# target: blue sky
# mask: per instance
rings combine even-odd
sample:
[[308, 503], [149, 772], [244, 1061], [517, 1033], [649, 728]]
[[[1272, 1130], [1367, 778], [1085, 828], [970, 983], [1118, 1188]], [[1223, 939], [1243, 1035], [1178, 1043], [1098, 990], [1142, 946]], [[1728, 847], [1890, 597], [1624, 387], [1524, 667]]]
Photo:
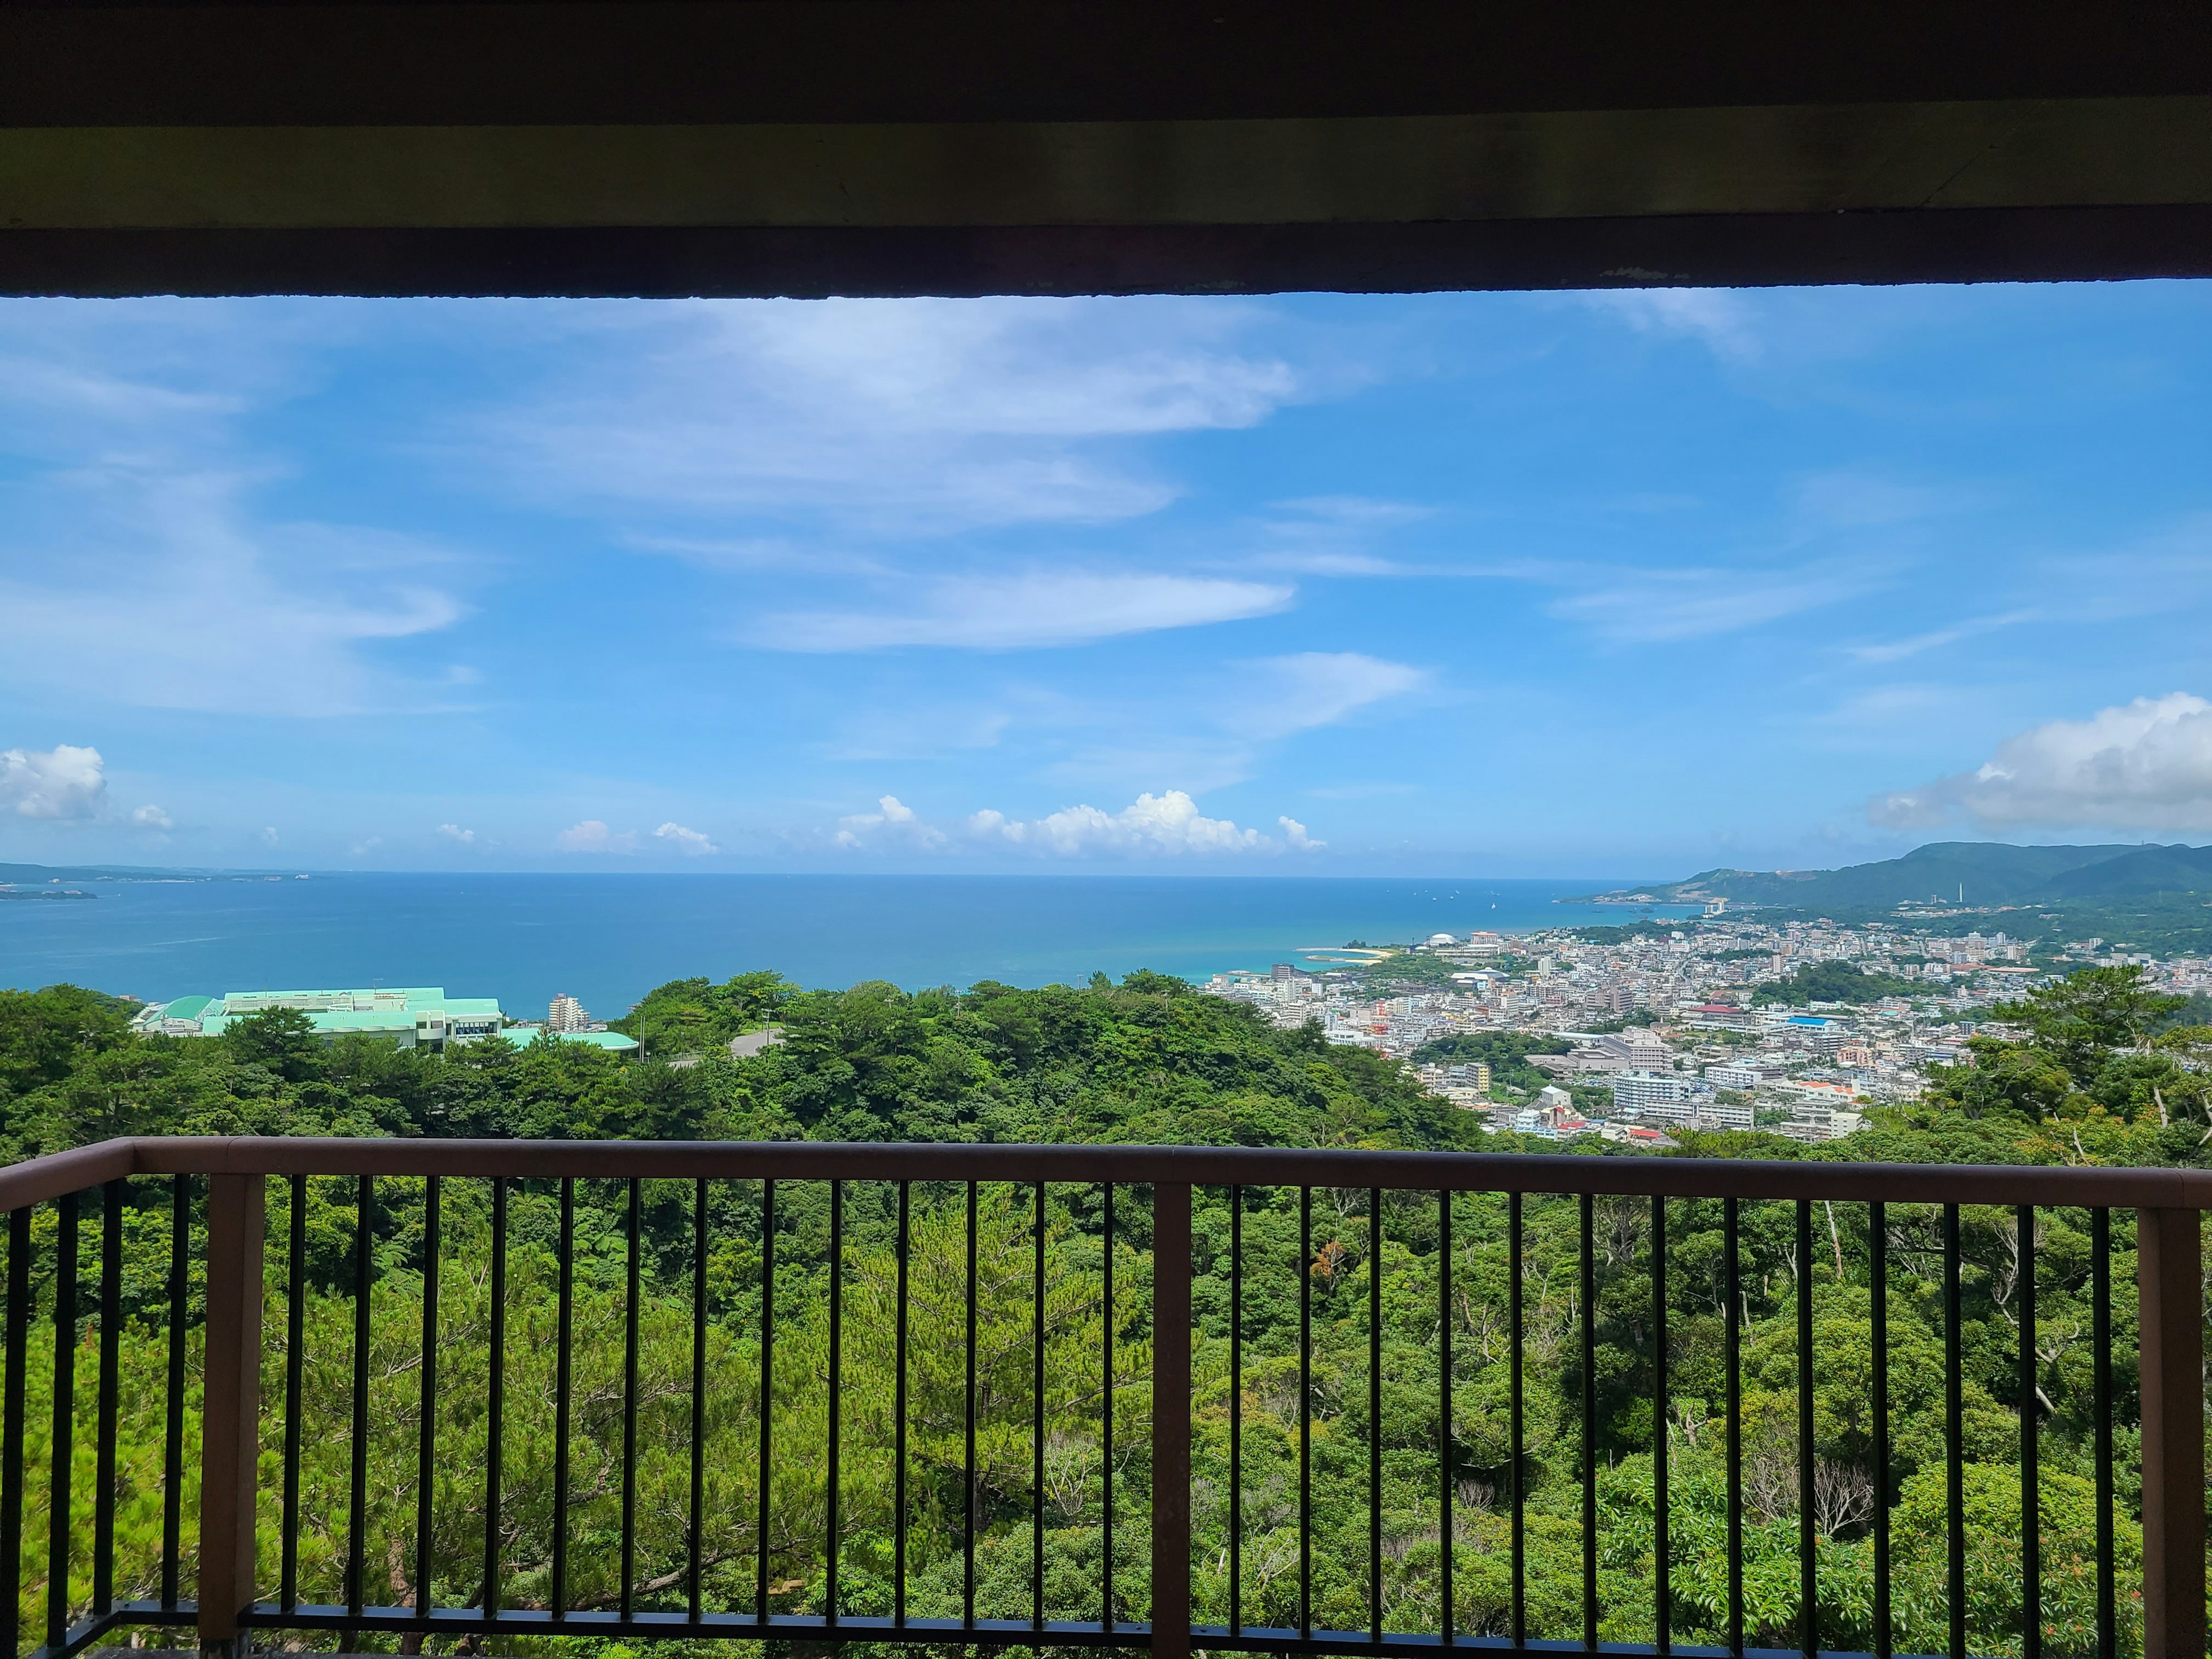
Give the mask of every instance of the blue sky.
[[1154, 870], [1669, 876], [1711, 865], [1829, 866], [1948, 836], [2201, 838], [2211, 829], [2212, 288], [2151, 284], [1542, 295], [797, 303], [13, 301], [0, 313], [0, 859], [312, 867]]

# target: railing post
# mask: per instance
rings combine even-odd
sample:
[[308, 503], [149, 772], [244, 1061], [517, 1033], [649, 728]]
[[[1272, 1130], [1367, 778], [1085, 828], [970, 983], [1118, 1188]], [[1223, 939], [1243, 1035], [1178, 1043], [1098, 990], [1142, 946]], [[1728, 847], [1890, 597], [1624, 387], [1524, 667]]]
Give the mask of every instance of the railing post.
[[2199, 1214], [2193, 1209], [2144, 1209], [2137, 1211], [2142, 1436], [2144, 1659], [2203, 1659], [2206, 1635], [2203, 1347], [2203, 1287]]
[[218, 1173], [209, 1177], [198, 1636], [202, 1652], [243, 1652], [239, 1613], [252, 1604], [256, 1589], [256, 1510], [264, 1273], [265, 1177]]
[[1186, 1182], [1157, 1182], [1153, 1191], [1152, 1419], [1151, 1609], [1150, 1650], [1153, 1659], [1187, 1659], [1191, 1651], [1189, 1479], [1191, 1392], [1192, 1188]]

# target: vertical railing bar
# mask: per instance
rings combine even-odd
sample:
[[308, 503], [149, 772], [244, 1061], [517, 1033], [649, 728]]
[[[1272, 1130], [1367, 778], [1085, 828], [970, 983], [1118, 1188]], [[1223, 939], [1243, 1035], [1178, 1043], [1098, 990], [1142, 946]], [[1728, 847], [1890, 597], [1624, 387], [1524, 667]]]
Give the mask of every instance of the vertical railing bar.
[[1815, 1420], [1813, 1376], [1813, 1258], [1811, 1200], [1800, 1199], [1796, 1205], [1796, 1253], [1798, 1285], [1796, 1319], [1798, 1418], [1800, 1647], [1803, 1659], [1814, 1659], [1818, 1652], [1818, 1613], [1816, 1591], [1814, 1460]]
[[775, 1237], [775, 1181], [772, 1177], [762, 1179], [762, 1288], [759, 1365], [759, 1437], [756, 1612], [757, 1621], [764, 1626], [769, 1619], [769, 1538], [772, 1461]]
[[483, 1554], [483, 1609], [488, 1617], [496, 1617], [501, 1607], [501, 1569], [502, 1563], [502, 1496], [508, 1187], [506, 1177], [491, 1178], [492, 1210], [489, 1285], [486, 1468]]
[[1113, 1183], [1103, 1182], [1103, 1328], [1102, 1473], [1103, 1480], [1102, 1556], [1103, 1564], [1102, 1628], [1110, 1636], [1115, 1626], [1113, 1477], [1114, 1387], [1115, 1338], [1114, 1280], [1114, 1231]]
[[[898, 1182], [896, 1261], [894, 1449], [894, 1623], [902, 1627], [907, 1620], [908, 1370], [909, 1328], [910, 1180]], [[1036, 1495], [1041, 1514], [1042, 1492]]]
[[66, 1640], [69, 1620], [71, 1544], [75, 1359], [76, 1344], [79, 1194], [70, 1193], [58, 1198], [51, 1441], [52, 1464], [47, 1594], [47, 1646], [58, 1649]]
[[978, 1241], [979, 1184], [971, 1178], [966, 1188], [964, 1381], [963, 1394], [963, 1623], [971, 1628], [975, 1622], [975, 1502], [977, 1482]]
[[563, 1176], [560, 1183], [557, 1268], [557, 1314], [553, 1532], [550, 1576], [551, 1616], [556, 1622], [565, 1620], [569, 1611], [568, 1561], [571, 1460], [570, 1424], [573, 1379], [574, 1178]]
[[1874, 1560], [1873, 1606], [1874, 1659], [1892, 1659], [1893, 1638], [1890, 1594], [1890, 1498], [1891, 1461], [1887, 1315], [1888, 1257], [1886, 1205], [1875, 1200], [1869, 1204], [1870, 1303], [1872, 1350], [1871, 1408], [1873, 1432], [1874, 1494], [1873, 1536]]
[[[169, 1287], [167, 1365], [165, 1395], [163, 1532], [161, 1599], [164, 1609], [176, 1610], [179, 1601], [186, 1331], [189, 1290], [190, 1175], [173, 1176], [171, 1186], [172, 1228]], [[20, 1464], [20, 1445], [10, 1463]], [[27, 1211], [16, 1212], [27, 1226]]]
[[2033, 1203], [2015, 1206], [2019, 1267], [2019, 1310], [2018, 1346], [2022, 1559], [2022, 1659], [2041, 1659], [2041, 1562], [2039, 1489], [2038, 1358], [2036, 1346], [2036, 1259], [2034, 1237], [2035, 1211]]
[[1243, 1634], [1241, 1561], [1243, 1536], [1242, 1388], [1242, 1306], [1243, 1188], [1233, 1184], [1229, 1189], [1231, 1212], [1230, 1427], [1229, 1551], [1229, 1610], [1232, 1634]]
[[693, 1314], [690, 1391], [690, 1480], [688, 1522], [686, 1605], [688, 1616], [695, 1624], [703, 1617], [703, 1535], [705, 1522], [705, 1458], [707, 1431], [706, 1410], [709, 1239], [708, 1187], [704, 1177], [696, 1180], [694, 1195], [692, 1282]]
[[1741, 1354], [1741, 1328], [1740, 1223], [1738, 1200], [1730, 1196], [1723, 1200], [1724, 1285], [1728, 1310], [1724, 1324], [1726, 1411], [1728, 1616], [1728, 1646], [1731, 1654], [1741, 1659], [1744, 1643], [1743, 1614]]
[[1382, 1350], [1382, 1190], [1379, 1187], [1370, 1189], [1368, 1344], [1368, 1452], [1370, 1638], [1379, 1644], [1382, 1632], [1383, 1584], [1382, 1569], [1381, 1392]]
[[441, 1177], [434, 1175], [426, 1177], [425, 1194], [417, 1501], [416, 1610], [418, 1619], [427, 1625], [433, 1600], [434, 1559], [434, 1507], [437, 1406], [437, 1351], [439, 1324]]
[[1153, 1254], [1152, 1335], [1149, 1381], [1152, 1475], [1147, 1508], [1150, 1525], [1150, 1628], [1146, 1644], [1152, 1659], [1192, 1659], [1190, 1489], [1192, 1282], [1192, 1188], [1185, 1183], [1157, 1180], [1152, 1184]]
[[1595, 1286], [1594, 1195], [1585, 1193], [1579, 1199], [1581, 1301], [1581, 1381], [1583, 1611], [1583, 1644], [1587, 1651], [1596, 1651], [1598, 1626], [1596, 1525], [1595, 1338]]
[[621, 1491], [619, 1605], [621, 1615], [627, 1621], [635, 1613], [637, 1413], [639, 1386], [639, 1341], [641, 1265], [641, 1181], [633, 1176], [627, 1182], [623, 1400], [622, 1486]]
[[2136, 1212], [2140, 1453], [2142, 1540], [2140, 1647], [2148, 1659], [2201, 1659], [2207, 1653], [2203, 1298], [2204, 1284], [2202, 1214], [2197, 1207], [2140, 1206]]
[[1453, 1216], [1450, 1188], [1439, 1191], [1438, 1291], [1439, 1294], [1439, 1535], [1440, 1639], [1448, 1647], [1455, 1642], [1455, 1545], [1453, 1509], [1455, 1479], [1452, 1322]]
[[236, 1655], [247, 1646], [242, 1628], [257, 1598], [258, 1576], [257, 1514], [266, 1276], [266, 1178], [263, 1174], [213, 1174], [208, 1182], [204, 1385], [200, 1423], [198, 1586], [195, 1636], [201, 1654]]
[[2097, 1659], [2118, 1659], [2114, 1514], [2111, 1314], [2110, 1209], [2100, 1207], [2091, 1211], [2093, 1252], [2093, 1351], [2095, 1498], [2097, 1512]]
[[345, 1585], [348, 1611], [357, 1619], [364, 1610], [371, 1321], [371, 1283], [373, 1268], [374, 1176], [367, 1175], [357, 1177], [354, 1275], [354, 1325], [349, 1534]]
[[1948, 1659], [1966, 1659], [1966, 1564], [1964, 1528], [1962, 1351], [1959, 1206], [1947, 1203], [1942, 1211], [1943, 1282], [1946, 1387], [1945, 1407], [1947, 1479], [1947, 1586], [1948, 1595]]
[[1045, 1622], [1044, 1580], [1046, 1285], [1047, 1183], [1035, 1182], [1034, 1202], [1032, 1287], [1032, 1450], [1031, 1578], [1032, 1627], [1041, 1631]]
[[1525, 1646], [1527, 1639], [1525, 1592], [1526, 1575], [1525, 1379], [1522, 1351], [1524, 1331], [1523, 1196], [1517, 1189], [1508, 1195], [1509, 1222], [1510, 1426], [1511, 1526], [1510, 1546], [1510, 1638], [1515, 1647]]
[[1671, 1649], [1671, 1607], [1668, 1465], [1669, 1417], [1665, 1199], [1659, 1194], [1651, 1195], [1651, 1258], [1655, 1414], [1653, 1474], [1655, 1632], [1656, 1653], [1666, 1656]]
[[1312, 1385], [1311, 1325], [1312, 1242], [1311, 1237], [1312, 1188], [1300, 1188], [1298, 1278], [1299, 1293], [1299, 1339], [1298, 1498], [1300, 1522], [1298, 1537], [1298, 1601], [1300, 1633], [1310, 1638], [1312, 1633], [1312, 1568], [1311, 1404]]
[[842, 1358], [843, 1267], [843, 1181], [834, 1178], [830, 1182], [830, 1214], [828, 1270], [829, 1310], [829, 1368], [826, 1405], [825, 1533], [825, 1580], [823, 1605], [827, 1623], [835, 1624], [838, 1617], [842, 1522], [841, 1509]]
[[102, 1252], [100, 1323], [100, 1329], [92, 1608], [96, 1613], [109, 1613], [114, 1606], [113, 1577], [121, 1311], [120, 1302], [124, 1206], [128, 1188], [127, 1178], [106, 1182], [102, 1194]]
[[[0, 1653], [15, 1659], [21, 1641], [21, 1558], [28, 1326], [30, 1294], [31, 1208], [27, 1206], [9, 1212], [4, 1382], [0, 1382]], [[165, 1572], [173, 1582], [175, 1552], [173, 1546], [165, 1559]]]
[[298, 1606], [297, 1578], [303, 1388], [307, 1176], [295, 1174], [288, 1179], [287, 1313], [285, 1405], [279, 1606], [288, 1613]]

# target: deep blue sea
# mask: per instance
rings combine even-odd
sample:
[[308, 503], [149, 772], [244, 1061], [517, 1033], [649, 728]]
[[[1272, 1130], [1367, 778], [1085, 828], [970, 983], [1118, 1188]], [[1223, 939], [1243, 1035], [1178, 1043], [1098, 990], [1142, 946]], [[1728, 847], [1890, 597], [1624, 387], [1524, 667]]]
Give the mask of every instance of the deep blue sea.
[[876, 978], [910, 988], [994, 979], [1026, 987], [1146, 968], [1201, 980], [1216, 972], [1294, 959], [1298, 948], [1411, 940], [1443, 929], [1519, 931], [1575, 923], [1620, 923], [1640, 913], [1554, 900], [1622, 884], [1600, 877], [1574, 881], [1238, 878], [317, 873], [307, 880], [70, 881], [94, 899], [0, 902], [0, 986], [31, 988], [63, 980], [148, 1000], [249, 989], [441, 984], [453, 995], [492, 995], [517, 1017], [541, 1017], [553, 994], [568, 991], [601, 1018], [618, 1016], [653, 987], [675, 978], [771, 968], [806, 986], [839, 988]]

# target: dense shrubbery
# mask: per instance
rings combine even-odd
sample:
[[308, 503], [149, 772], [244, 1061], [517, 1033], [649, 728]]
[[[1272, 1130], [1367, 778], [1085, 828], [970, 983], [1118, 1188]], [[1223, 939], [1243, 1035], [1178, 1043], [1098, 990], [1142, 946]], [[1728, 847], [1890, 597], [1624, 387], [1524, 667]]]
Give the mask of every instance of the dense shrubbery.
[[1892, 974], [1863, 971], [1851, 963], [1831, 961], [1804, 964], [1787, 979], [1759, 984], [1752, 992], [1753, 1003], [1762, 1006], [1773, 1002], [1803, 1007], [1812, 1001], [1827, 1001], [1858, 1006], [1869, 1005], [1887, 997], [1912, 995], [1921, 988], [1911, 981]]
[[[0, 1127], [19, 1155], [114, 1133], [171, 1131], [1183, 1142], [1504, 1148], [1387, 1061], [1266, 1023], [1176, 982], [802, 994], [756, 975], [726, 987], [681, 981], [636, 1012], [650, 1047], [705, 1057], [673, 1068], [548, 1041], [483, 1043], [443, 1058], [348, 1042], [329, 1049], [280, 1015], [242, 1021], [221, 1040], [139, 1039], [106, 1000], [66, 989], [0, 999]], [[1364, 1625], [1369, 1284], [1380, 1273], [1386, 1621], [1395, 1629], [1432, 1628], [1438, 1617], [1438, 1206], [1433, 1195], [1385, 1194], [1378, 1259], [1364, 1193], [1316, 1192], [1310, 1251], [1301, 1251], [1297, 1194], [1244, 1193], [1244, 1618], [1249, 1624], [1296, 1623], [1298, 1296], [1303, 1277], [1314, 1303], [1315, 1620], [1326, 1628]], [[2009, 1011], [2014, 1042], [1976, 1039], [1973, 1065], [1944, 1073], [1924, 1103], [1832, 1150], [1754, 1134], [1690, 1138], [1692, 1156], [1827, 1156], [1990, 1161], [2195, 1161], [2207, 1095], [2196, 1066], [2211, 1031], [2154, 1034], [2173, 1001], [2148, 995], [2134, 970], [2094, 970]], [[1115, 1560], [1123, 1616], [1142, 1617], [1147, 1545], [1148, 1195], [1117, 1196], [1115, 1297], [1104, 1306], [1105, 1239], [1095, 1188], [1054, 1187], [1045, 1213], [1047, 1408], [1051, 1431], [1044, 1492], [1048, 1612], [1094, 1618], [1100, 1565], [1102, 1347], [1114, 1332]], [[1623, 1198], [1595, 1205], [1601, 1595], [1606, 1640], [1648, 1640], [1654, 1630], [1650, 1467], [1662, 1414], [1653, 1401], [1650, 1204]], [[1821, 1639], [1830, 1648], [1871, 1646], [1869, 1219], [1863, 1206], [1814, 1206], [1814, 1375]], [[1668, 1206], [1671, 1622], [1676, 1639], [1719, 1638], [1724, 1594], [1721, 1212], [1717, 1202]], [[1449, 1298], [1451, 1497], [1458, 1628], [1506, 1628], [1505, 1205], [1481, 1195], [1455, 1200]], [[1980, 1654], [2018, 1651], [2020, 1246], [2007, 1209], [1964, 1212], [1969, 1643]], [[1532, 1196], [1525, 1205], [1530, 1581], [1532, 1635], [1579, 1637], [1581, 1421], [1577, 1206]], [[1034, 1194], [987, 1185], [979, 1194], [978, 1608], [985, 1616], [1026, 1614]], [[916, 1617], [957, 1613], [960, 1596], [965, 1194], [918, 1186], [907, 1304], [914, 1324], [909, 1605]], [[1743, 1206], [1747, 1584], [1753, 1642], [1794, 1646], [1796, 1488], [1794, 1212], [1784, 1205]], [[1939, 1651], [1945, 1637], [1940, 1299], [1935, 1215], [1894, 1205], [1890, 1213], [1893, 1489], [1899, 1650]], [[776, 1460], [769, 1540], [772, 1600], [782, 1609], [820, 1609], [827, 1411], [828, 1192], [804, 1182], [777, 1192]], [[755, 1182], [719, 1182], [711, 1191], [706, 1601], [749, 1608], [761, 1549], [757, 1524], [762, 1194]], [[2086, 1648], [2094, 1597], [2086, 1218], [2045, 1211], [2037, 1239], [2045, 1649]], [[889, 1607], [895, 1188], [851, 1183], [845, 1198], [842, 1605], [851, 1613]], [[641, 1195], [641, 1594], [645, 1605], [680, 1606], [690, 1455], [690, 1184], [647, 1182]], [[412, 1595], [417, 1373], [424, 1284], [421, 1182], [386, 1181], [373, 1212], [370, 1599]], [[481, 1591], [488, 1193], [481, 1182], [444, 1182], [434, 1595], [461, 1603]], [[580, 1182], [576, 1487], [568, 1510], [578, 1605], [606, 1605], [614, 1593], [628, 1194], [620, 1182]], [[538, 1182], [515, 1191], [501, 1561], [511, 1601], [543, 1603], [552, 1528], [550, 1289], [557, 1189]], [[349, 1182], [308, 1182], [305, 1267], [307, 1430], [301, 1568], [304, 1594], [332, 1599], [344, 1549], [354, 1209]], [[157, 1535], [165, 1182], [132, 1188], [119, 1587], [145, 1589]], [[1228, 1383], [1228, 1194], [1202, 1192], [1196, 1213], [1194, 1524], [1201, 1618], [1225, 1618]], [[2125, 1640], [2135, 1642], [2132, 1217], [2114, 1216]], [[742, 1061], [726, 1058], [726, 1032], [773, 1017], [788, 1042]], [[266, 1445], [281, 1443], [281, 1312], [272, 1309]], [[42, 1595], [45, 1523], [27, 1526], [27, 1597]], [[33, 1441], [44, 1435], [46, 1364], [33, 1359]], [[1486, 1038], [1467, 1054], [1507, 1066], [1519, 1045]], [[281, 1241], [290, 1200], [272, 1184], [271, 1239]], [[81, 1389], [81, 1460], [91, 1447], [91, 1390]], [[79, 1523], [88, 1528], [88, 1462], [78, 1471]], [[39, 1220], [43, 1285], [52, 1217]], [[87, 1227], [83, 1267], [94, 1267], [97, 1227]]]

